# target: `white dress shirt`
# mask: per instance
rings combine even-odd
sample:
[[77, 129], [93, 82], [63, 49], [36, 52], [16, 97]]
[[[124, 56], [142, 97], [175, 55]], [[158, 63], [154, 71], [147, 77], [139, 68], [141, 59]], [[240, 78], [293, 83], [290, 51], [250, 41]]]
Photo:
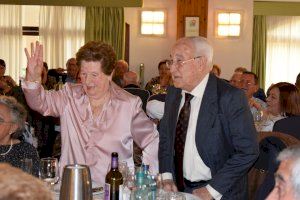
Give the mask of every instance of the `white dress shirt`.
[[[211, 180], [211, 172], [210, 168], [205, 165], [199, 154], [196, 146], [196, 142], [195, 138], [197, 123], [198, 116], [202, 100], [207, 83], [208, 82], [209, 74], [207, 74], [204, 78], [191, 92], [194, 97], [191, 101], [191, 109], [189, 121], [186, 138], [184, 151], [183, 164], [183, 177], [188, 180], [192, 182], [198, 182], [202, 180]], [[216, 199], [221, 199], [222, 195], [214, 189], [208, 184], [206, 187], [210, 194]], [[185, 100], [185, 94], [187, 91], [182, 90], [182, 97], [179, 111], [183, 107]], [[163, 179], [172, 179], [172, 173], [163, 173]]]

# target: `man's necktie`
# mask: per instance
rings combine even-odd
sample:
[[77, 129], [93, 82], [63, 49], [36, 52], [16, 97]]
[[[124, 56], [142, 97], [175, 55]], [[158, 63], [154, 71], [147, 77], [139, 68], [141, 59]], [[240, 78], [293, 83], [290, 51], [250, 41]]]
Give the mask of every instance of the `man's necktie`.
[[185, 94], [185, 102], [182, 108], [181, 109], [178, 119], [176, 127], [176, 133], [174, 146], [175, 152], [175, 160], [176, 178], [177, 186], [179, 191], [183, 191], [184, 189], [183, 167], [183, 163], [184, 149], [187, 131], [189, 120], [191, 107], [190, 102], [193, 97], [193, 95], [186, 93]]

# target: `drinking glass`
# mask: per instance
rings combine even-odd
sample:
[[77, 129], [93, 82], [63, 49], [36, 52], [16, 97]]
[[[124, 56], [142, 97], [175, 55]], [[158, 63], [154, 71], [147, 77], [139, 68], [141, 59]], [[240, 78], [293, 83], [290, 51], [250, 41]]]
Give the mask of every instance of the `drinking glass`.
[[169, 192], [167, 199], [170, 200], [185, 200], [185, 198], [184, 194], [177, 192], [171, 192], [170, 194]]
[[58, 162], [56, 158], [52, 158], [48, 157], [49, 158], [42, 158], [40, 162], [40, 178], [50, 186], [54, 185], [58, 180]]
[[32, 159], [28, 158], [23, 158], [25, 159], [21, 159], [21, 167], [23, 171], [27, 173], [32, 175], [32, 168], [33, 166]]
[[262, 119], [262, 113], [263, 115], [262, 111], [259, 110], [253, 113], [254, 121], [256, 122], [260, 122]]
[[125, 161], [121, 161], [123, 162], [119, 162], [118, 167], [119, 171], [122, 173], [123, 179], [123, 184], [125, 183], [127, 179], [128, 169], [127, 162]]
[[127, 177], [127, 179], [125, 185], [125, 186], [131, 190], [131, 191], [134, 190], [135, 186], [135, 175], [134, 170], [129, 170]]

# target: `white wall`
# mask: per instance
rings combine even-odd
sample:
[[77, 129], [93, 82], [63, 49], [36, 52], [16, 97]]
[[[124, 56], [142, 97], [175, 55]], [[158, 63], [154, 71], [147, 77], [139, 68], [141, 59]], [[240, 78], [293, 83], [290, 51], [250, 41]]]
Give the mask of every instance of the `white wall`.
[[176, 14], [177, 10], [176, 5], [176, 0], [144, 0], [143, 8], [153, 8], [160, 9], [158, 8], [166, 9], [167, 13], [167, 33], [166, 37], [147, 37], [139, 35], [139, 13], [142, 8], [125, 8], [125, 22], [130, 24], [130, 59], [129, 57], [130, 65], [130, 69], [139, 73], [139, 67], [140, 63], [144, 63], [145, 67], [145, 83], [153, 77], [158, 75], [157, 65], [161, 60], [169, 58], [171, 46], [175, 43], [176, 39], [176, 25], [177, 21]]
[[[209, 0], [208, 21], [208, 31], [207, 33], [208, 39], [214, 48], [214, 63], [219, 65], [221, 67], [222, 71], [221, 77], [229, 80], [235, 68], [238, 67], [243, 66], [250, 70], [251, 68], [252, 44], [252, 38], [253, 16], [253, 0]], [[216, 38], [214, 35], [214, 29], [215, 11], [217, 10], [234, 10], [243, 12], [242, 26], [242, 30], [241, 35], [238, 39], [226, 39]]]
[[[235, 67], [244, 66], [251, 70], [252, 40], [253, 12], [253, 0], [209, 0], [208, 15], [208, 39], [213, 46], [214, 50], [214, 63], [219, 65], [222, 69], [221, 77], [223, 78], [230, 79]], [[147, 81], [158, 74], [157, 65], [159, 61], [165, 58], [169, 58], [170, 50], [176, 39], [176, 21], [177, 15], [176, 0], [144, 0], [144, 4], [143, 8], [165, 8], [167, 11], [167, 37], [160, 38], [156, 37], [143, 37], [138, 34], [139, 13], [140, 9], [138, 8], [125, 8], [125, 22], [130, 23], [130, 69], [139, 73], [139, 63], [145, 63], [145, 81]], [[243, 12], [243, 24], [241, 37], [237, 39], [221, 39], [214, 36], [214, 20], [215, 11], [219, 9], [222, 10], [237, 10]]]

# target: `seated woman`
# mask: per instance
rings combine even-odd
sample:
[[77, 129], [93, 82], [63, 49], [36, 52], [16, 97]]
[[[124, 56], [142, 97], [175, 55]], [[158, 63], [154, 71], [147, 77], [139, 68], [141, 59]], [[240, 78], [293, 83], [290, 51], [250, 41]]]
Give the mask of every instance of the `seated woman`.
[[35, 148], [31, 145], [25, 142], [20, 141], [17, 139], [21, 134], [25, 126], [26, 112], [25, 108], [14, 99], [16, 98], [4, 96], [0, 96], [0, 162], [6, 162], [16, 167], [22, 168], [22, 164], [21, 160], [27, 158], [32, 160], [33, 166], [32, 172], [36, 176], [38, 176], [39, 166], [39, 160], [37, 152]]
[[290, 110], [289, 113], [286, 118], [276, 121], [273, 128], [273, 131], [276, 131], [284, 133], [291, 135], [300, 140], [300, 131], [299, 133], [300, 127], [300, 92], [298, 86], [298, 91], [292, 92], [294, 93], [290, 95], [290, 98], [288, 102], [287, 101], [287, 106], [289, 109]]
[[110, 45], [100, 42], [91, 41], [80, 48], [76, 55], [76, 59], [80, 70], [80, 75], [81, 83], [75, 84], [66, 83], [64, 87], [58, 91], [46, 91], [41, 85], [41, 81], [43, 53], [43, 47], [37, 41], [35, 49], [32, 43], [31, 56], [26, 48], [27, 63], [26, 78], [22, 85], [27, 102], [30, 107], [44, 115], [59, 116], [61, 124], [61, 138], [62, 148], [60, 160], [60, 173], [62, 173], [64, 166], [68, 164], [85, 164], [90, 167], [91, 175], [93, 181], [100, 184], [105, 184], [105, 176], [109, 168], [112, 152], [118, 152], [121, 161], [126, 161], [129, 167], [134, 167], [133, 154], [133, 140], [143, 151], [143, 159], [144, 163], [150, 164], [150, 169], [155, 174], [158, 170], [158, 133], [154, 125], [148, 118], [142, 109], [142, 103], [139, 97], [130, 94], [112, 82], [112, 76], [116, 61], [116, 55], [113, 49]]
[[153, 78], [146, 84], [145, 89], [146, 90], [147, 90], [152, 94], [166, 93], [166, 90], [167, 86], [172, 84], [172, 79], [170, 71], [166, 64], [166, 60], [163, 60], [158, 64], [159, 76]]
[[256, 124], [257, 131], [272, 131], [275, 122], [288, 116], [294, 113], [297, 109], [294, 105], [293, 101], [291, 97], [299, 92], [296, 86], [292, 84], [285, 82], [279, 82], [279, 83], [272, 85], [268, 90], [267, 95], [268, 93], [267, 102], [267, 107], [263, 112], [262, 120]]
[[6, 76], [4, 75], [6, 70], [6, 64], [4, 60], [2, 59], [0, 59], [0, 93], [1, 95], [5, 95], [10, 93], [12, 88], [15, 86], [16, 86], [16, 82], [13, 80], [11, 76]]

